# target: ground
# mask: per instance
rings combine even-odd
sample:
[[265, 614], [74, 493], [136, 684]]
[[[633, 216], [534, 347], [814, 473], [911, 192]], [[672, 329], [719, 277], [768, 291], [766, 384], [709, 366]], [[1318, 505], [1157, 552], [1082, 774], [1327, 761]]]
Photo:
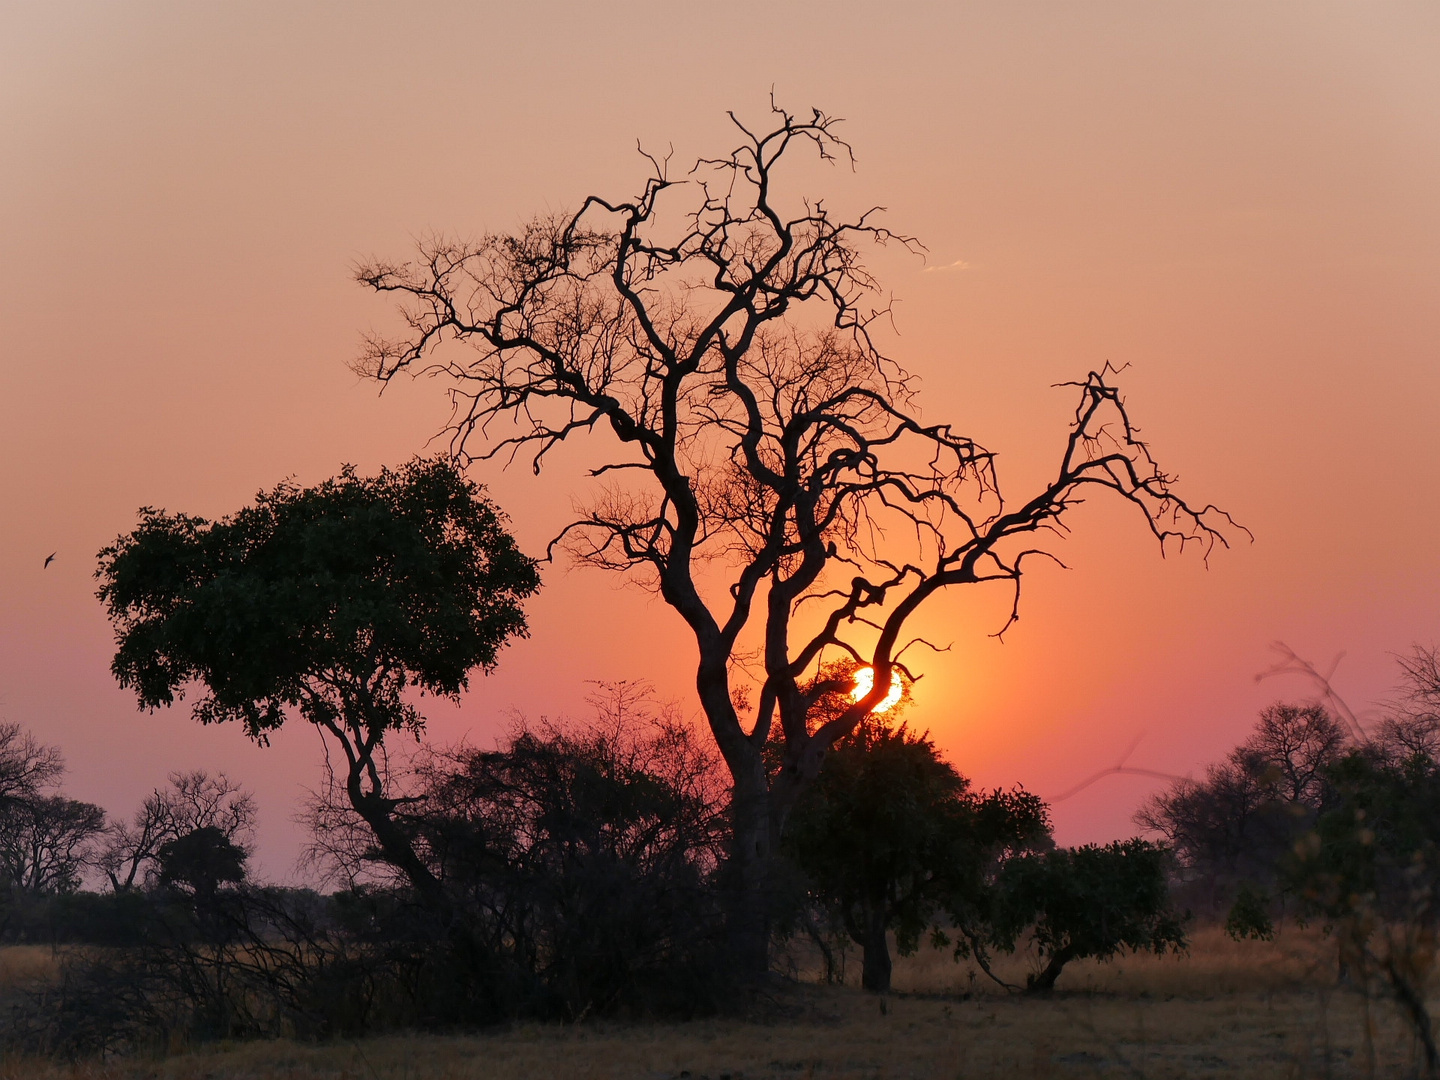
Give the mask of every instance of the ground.
[[[422, 1080], [506, 1080], [539, 1077], [747, 1080], [770, 1078], [1208, 1077], [1299, 1077], [1404, 1076], [1416, 1069], [1415, 1047], [1389, 1004], [1336, 985], [1332, 952], [1313, 934], [1290, 930], [1273, 943], [1232, 943], [1215, 931], [1201, 931], [1188, 957], [1132, 957], [1111, 965], [1076, 965], [1061, 978], [1062, 991], [1042, 1000], [1010, 996], [933, 950], [896, 964], [896, 991], [885, 997], [800, 981], [778, 993], [765, 1016], [678, 1024], [529, 1025], [477, 1036], [392, 1036], [316, 1045], [282, 1041], [208, 1046], [143, 1059], [58, 1063], [18, 1060], [0, 1061], [0, 1080]], [[31, 972], [44, 964], [43, 950], [10, 950], [0, 957], [0, 975]], [[1012, 963], [1006, 975], [1020, 977], [1024, 968]]]

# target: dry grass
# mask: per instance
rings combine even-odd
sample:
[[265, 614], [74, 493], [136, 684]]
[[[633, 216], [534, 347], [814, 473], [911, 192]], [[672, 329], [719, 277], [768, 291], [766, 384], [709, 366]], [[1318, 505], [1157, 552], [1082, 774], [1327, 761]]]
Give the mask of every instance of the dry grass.
[[60, 958], [56, 951], [48, 946], [25, 945], [0, 947], [0, 992], [46, 981], [55, 977], [58, 971]]
[[1205, 931], [1188, 958], [1129, 958], [1116, 965], [1078, 967], [1061, 978], [1071, 988], [1046, 999], [1023, 999], [985, 991], [963, 999], [952, 992], [970, 987], [966, 970], [930, 951], [896, 965], [897, 993], [883, 999], [843, 987], [800, 987], [777, 1000], [765, 1021], [717, 1020], [685, 1024], [523, 1026], [491, 1035], [387, 1037], [321, 1046], [281, 1042], [213, 1046], [156, 1059], [61, 1065], [28, 1061], [0, 1062], [2, 1080], [259, 1080], [506, 1080], [539, 1077], [753, 1080], [764, 1078], [1204, 1077], [1284, 1078], [1406, 1075], [1414, 1066], [1414, 1049], [1387, 1006], [1370, 1008], [1374, 1069], [1367, 1063], [1365, 1007], [1359, 996], [1336, 990], [1328, 953], [1312, 935], [1290, 933], [1274, 944], [1237, 944]]
[[[1111, 962], [1075, 961], [1066, 967], [1057, 986], [1069, 994], [1079, 991], [1127, 997], [1183, 997], [1200, 999], [1246, 992], [1294, 990], [1329, 983], [1336, 967], [1334, 946], [1315, 931], [1289, 930], [1271, 942], [1234, 942], [1217, 927], [1203, 927], [1193, 932], [1191, 948], [1184, 954], [1126, 956]], [[949, 952], [925, 947], [912, 957], [897, 959], [893, 982], [896, 991], [916, 993], [1005, 993], [982, 973], [972, 961], [954, 962]], [[1028, 974], [1042, 967], [1033, 956], [997, 957], [991, 969], [1010, 984], [1024, 986]], [[858, 952], [849, 956], [845, 971], [857, 981], [860, 969]]]

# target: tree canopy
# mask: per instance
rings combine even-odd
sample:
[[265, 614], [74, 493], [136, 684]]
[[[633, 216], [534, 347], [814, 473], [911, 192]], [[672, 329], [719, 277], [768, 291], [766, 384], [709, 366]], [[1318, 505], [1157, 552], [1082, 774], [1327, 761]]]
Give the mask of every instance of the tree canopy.
[[59, 748], [41, 744], [18, 723], [4, 723], [0, 725], [0, 890], [16, 889], [36, 893], [70, 892], [79, 886], [84, 868], [95, 856], [95, 848], [106, 827], [105, 812], [98, 806], [66, 797], [56, 790], [66, 768]]
[[929, 737], [878, 716], [867, 719], [830, 751], [817, 780], [798, 800], [783, 847], [809, 880], [812, 890], [863, 953], [862, 985], [871, 990], [889, 990], [891, 966], [886, 932], [894, 932], [901, 955], [912, 953], [941, 910], [959, 911], [983, 904], [984, 879], [1001, 855], [1048, 841], [1048, 818], [1040, 799], [1022, 791], [979, 793], [939, 754]]
[[1125, 950], [1160, 954], [1187, 946], [1183, 917], [1171, 905], [1165, 870], [1166, 849], [1139, 838], [1103, 845], [1092, 845], [1021, 855], [1007, 861], [1000, 876], [993, 927], [996, 943], [1002, 948], [1014, 948], [1018, 939], [1028, 928], [1045, 965], [1028, 979], [1031, 991], [1051, 990], [1063, 967], [1073, 960], [1093, 957], [1104, 961]]
[[100, 595], [117, 630], [114, 675], [147, 709], [169, 705], [192, 688], [200, 693], [191, 710], [201, 723], [240, 722], [249, 736], [263, 743], [294, 711], [326, 732], [346, 757], [345, 787], [355, 808], [375, 831], [386, 854], [414, 873], [421, 888], [433, 884], [389, 818], [396, 802], [386, 794], [379, 754], [389, 731], [421, 731], [424, 722], [407, 690], [458, 696], [474, 669], [490, 670], [507, 640], [527, 633], [522, 604], [540, 585], [534, 562], [519, 551], [499, 512], [451, 461], [422, 459], [366, 479], [350, 468], [311, 489], [285, 482], [219, 522], [144, 508], [139, 527], [100, 552]]

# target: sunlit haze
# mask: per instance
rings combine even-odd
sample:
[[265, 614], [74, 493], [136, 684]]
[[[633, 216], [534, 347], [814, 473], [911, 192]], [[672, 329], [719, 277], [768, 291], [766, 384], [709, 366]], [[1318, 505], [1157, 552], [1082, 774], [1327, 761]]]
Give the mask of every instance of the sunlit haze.
[[[901, 699], [904, 689], [899, 676], [893, 675], [884, 696], [871, 711], [877, 714], [882, 714], [892, 709]], [[858, 702], [871, 692], [875, 682], [874, 670], [869, 667], [862, 667], [855, 672], [854, 685], [850, 696], [852, 700]]]
[[[1095, 497], [1071, 517], [1072, 533], [1043, 540], [1066, 566], [1033, 562], [1015, 624], [998, 640], [1013, 599], [1006, 588], [960, 590], [928, 606], [910, 628], [944, 651], [906, 653], [919, 678], [906, 717], [982, 788], [1017, 784], [1052, 798], [1122, 757], [1157, 774], [1192, 775], [1237, 743], [1265, 703], [1312, 694], [1296, 677], [1263, 679], [1277, 640], [1322, 665], [1344, 652], [1333, 684], [1362, 716], [1390, 692], [1394, 653], [1440, 639], [1440, 11], [1433, 3], [1137, 3], [731, 4], [723, 10], [672, 4], [317, 4], [62, 3], [9, 5], [0, 44], [0, 487], [0, 714], [64, 749], [68, 792], [125, 816], [173, 768], [225, 769], [257, 793], [263, 873], [291, 880], [305, 835], [291, 817], [320, 777], [321, 738], [301, 724], [257, 748], [235, 727], [201, 728], [184, 707], [143, 715], [108, 673], [113, 636], [95, 596], [95, 552], [134, 525], [141, 506], [220, 517], [287, 477], [313, 484], [352, 462], [364, 473], [433, 450], [450, 411], [442, 382], [398, 380], [382, 394], [348, 369], [365, 331], [395, 329], [394, 309], [351, 279], [360, 259], [405, 259], [421, 236], [512, 229], [531, 216], [636, 193], [649, 170], [636, 145], [680, 163], [729, 150], [728, 112], [763, 123], [770, 100], [841, 116], [857, 165], [803, 164], [785, 182], [847, 213], [883, 205], [885, 223], [925, 244], [923, 257], [888, 246], [869, 262], [894, 310], [879, 343], [914, 375], [925, 422], [950, 424], [992, 450], [1013, 499], [1054, 472], [1074, 401], [1060, 384], [1112, 363], [1145, 439], [1190, 499], [1218, 504], [1254, 534], [1210, 555], [1159, 547], [1132, 506]], [[487, 744], [517, 716], [581, 716], [593, 680], [646, 679], [695, 716], [692, 642], [679, 618], [647, 590], [557, 561], [528, 609], [531, 630], [457, 706], [426, 700], [429, 740]], [[543, 471], [475, 465], [527, 552], [542, 556], [585, 484], [596, 446], [579, 438], [551, 455]], [[1114, 774], [1055, 805], [1056, 839], [1065, 844], [1133, 835], [1132, 812], [1162, 778]]]

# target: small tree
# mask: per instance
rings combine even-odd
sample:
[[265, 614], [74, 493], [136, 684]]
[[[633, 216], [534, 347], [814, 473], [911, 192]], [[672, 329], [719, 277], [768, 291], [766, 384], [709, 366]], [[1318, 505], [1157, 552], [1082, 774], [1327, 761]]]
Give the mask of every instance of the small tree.
[[170, 773], [168, 787], [154, 789], [129, 822], [115, 823], [99, 862], [116, 893], [134, 888], [157, 868], [161, 847], [199, 829], [216, 828], [225, 839], [248, 853], [256, 812], [254, 797], [222, 772], [213, 776], [202, 770]]
[[1007, 861], [1001, 874], [993, 925], [996, 946], [1013, 951], [1025, 931], [1031, 930], [1044, 967], [1027, 981], [1030, 992], [1051, 990], [1064, 966], [1072, 960], [1088, 958], [1107, 960], [1125, 950], [1160, 954], [1187, 946], [1183, 919], [1170, 905], [1165, 869], [1166, 849], [1138, 838], [1102, 846], [1093, 845], [1022, 855]]
[[1001, 852], [1045, 841], [1049, 831], [1044, 806], [1037, 797], [1019, 791], [981, 795], [938, 753], [930, 738], [872, 716], [834, 746], [816, 781], [797, 802], [783, 848], [807, 877], [816, 896], [863, 951], [862, 986], [871, 991], [889, 991], [892, 964], [886, 935], [893, 930], [901, 956], [913, 953], [938, 911], [974, 908], [984, 890], [984, 879]]
[[162, 886], [178, 886], [191, 895], [199, 907], [213, 901], [222, 884], [239, 884], [245, 880], [248, 854], [215, 826], [203, 826], [168, 841], [160, 847], [157, 853], [159, 868], [158, 880]]
[[116, 627], [118, 647], [111, 670], [147, 710], [171, 704], [193, 686], [202, 693], [191, 710], [200, 723], [238, 722], [260, 744], [293, 713], [316, 726], [344, 756], [343, 786], [352, 807], [370, 827], [385, 858], [401, 869], [424, 897], [439, 903], [438, 885], [393, 819], [397, 801], [386, 789], [384, 739], [394, 731], [422, 732], [423, 719], [408, 695], [411, 689], [457, 697], [475, 668], [492, 669], [501, 645], [526, 631], [521, 602], [539, 587], [534, 564], [518, 551], [495, 507], [450, 462], [421, 460], [367, 479], [350, 470], [311, 489], [284, 483], [220, 522], [144, 508], [139, 527], [100, 552], [100, 595]]

